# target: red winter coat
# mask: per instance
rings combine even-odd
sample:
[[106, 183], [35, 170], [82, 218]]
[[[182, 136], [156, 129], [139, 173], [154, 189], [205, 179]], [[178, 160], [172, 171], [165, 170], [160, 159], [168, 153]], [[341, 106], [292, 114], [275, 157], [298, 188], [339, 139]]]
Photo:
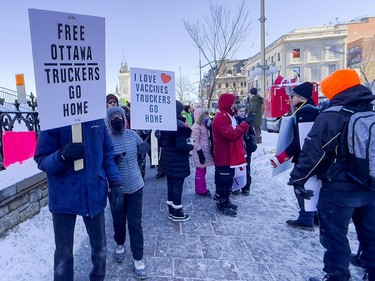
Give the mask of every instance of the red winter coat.
[[245, 157], [245, 151], [243, 143], [243, 135], [246, 133], [250, 126], [246, 122], [242, 122], [234, 129], [232, 125], [232, 115], [235, 113], [231, 111], [231, 107], [236, 98], [234, 94], [225, 93], [220, 95], [218, 103], [218, 110], [213, 120], [213, 124], [214, 154], [215, 166], [229, 166], [233, 167], [245, 165], [247, 163]]

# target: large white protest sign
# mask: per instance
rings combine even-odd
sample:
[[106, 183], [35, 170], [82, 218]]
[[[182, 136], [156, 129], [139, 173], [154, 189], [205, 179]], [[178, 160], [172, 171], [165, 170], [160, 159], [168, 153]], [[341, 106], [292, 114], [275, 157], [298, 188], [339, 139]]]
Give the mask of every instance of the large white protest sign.
[[148, 69], [130, 68], [131, 108], [131, 128], [144, 130], [151, 129], [155, 129], [169, 131], [177, 131], [175, 92], [175, 85], [174, 72]]
[[[315, 211], [317, 210], [316, 206], [319, 198], [320, 191], [322, 184], [321, 180], [318, 179], [316, 175], [312, 175], [307, 181], [303, 187], [307, 190], [311, 190], [314, 192], [314, 196], [309, 200], [304, 199], [304, 203], [305, 211]], [[299, 138], [301, 150], [302, 150], [306, 137], [310, 131], [314, 123], [315, 122], [303, 122], [305, 123], [300, 123], [298, 124], [299, 128]]]
[[91, 16], [34, 9], [29, 9], [29, 17], [35, 77], [41, 129], [43, 130], [75, 124], [106, 117], [105, 98], [105, 22], [104, 18]]
[[[275, 152], [275, 156], [279, 154], [286, 149], [293, 139], [294, 130], [295, 118], [294, 116], [284, 116], [282, 119], [280, 130]], [[293, 167], [293, 163], [290, 161], [293, 159], [288, 159], [290, 160], [286, 161], [280, 165], [279, 165], [275, 168], [272, 169], [272, 176], [275, 176], [283, 172], [288, 170]]]

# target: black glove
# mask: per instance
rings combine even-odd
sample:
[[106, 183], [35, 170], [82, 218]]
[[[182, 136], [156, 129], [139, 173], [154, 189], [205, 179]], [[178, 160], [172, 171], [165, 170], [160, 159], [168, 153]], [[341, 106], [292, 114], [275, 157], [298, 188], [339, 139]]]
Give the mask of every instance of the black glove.
[[197, 151], [199, 157], [199, 161], [201, 164], [205, 164], [205, 157], [203, 153], [202, 149], [201, 149]]
[[76, 161], [74, 160], [82, 159], [84, 156], [85, 149], [84, 148], [84, 144], [82, 143], [68, 143], [60, 152], [59, 159], [63, 164], [67, 164]]
[[256, 114], [252, 113], [249, 113], [245, 119], [244, 121], [246, 122], [250, 125], [252, 125], [252, 124], [255, 120]]
[[110, 199], [112, 210], [115, 212], [119, 211], [123, 209], [124, 198], [124, 194], [121, 184], [116, 182], [110, 185], [111, 190], [110, 193]]
[[126, 154], [126, 152], [124, 152], [120, 154], [116, 154], [114, 157], [114, 161], [117, 165], [121, 163]]
[[303, 185], [299, 184], [301, 183], [295, 183], [295, 182], [293, 183], [294, 191], [295, 193], [300, 196], [304, 199], [309, 200], [314, 196], [314, 192], [311, 190], [306, 190]]

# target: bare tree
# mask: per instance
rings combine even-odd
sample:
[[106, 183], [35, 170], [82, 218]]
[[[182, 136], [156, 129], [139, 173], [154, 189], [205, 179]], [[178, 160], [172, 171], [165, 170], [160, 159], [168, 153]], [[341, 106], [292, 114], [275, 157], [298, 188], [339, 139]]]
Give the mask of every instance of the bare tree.
[[358, 70], [363, 84], [371, 90], [374, 91], [375, 89], [375, 38], [366, 38], [361, 44], [361, 46], [355, 46], [349, 50], [348, 57], [348, 67]]
[[219, 71], [223, 71], [222, 66], [225, 60], [232, 59], [246, 38], [250, 30], [250, 25], [249, 14], [245, 7], [245, 0], [243, 0], [236, 14], [232, 16], [231, 11], [225, 7], [221, 6], [210, 1], [209, 6], [209, 15], [205, 17], [203, 22], [197, 22], [194, 24], [184, 20], [183, 21], [185, 28], [205, 59], [210, 68], [209, 86], [205, 86], [209, 89], [208, 98], [208, 106], [210, 106], [218, 76], [224, 75]]
[[176, 81], [176, 94], [177, 98], [181, 103], [185, 105], [189, 104], [195, 99], [197, 95], [197, 90], [195, 86], [194, 88], [194, 83], [191, 83], [191, 82], [187, 76], [180, 76]]

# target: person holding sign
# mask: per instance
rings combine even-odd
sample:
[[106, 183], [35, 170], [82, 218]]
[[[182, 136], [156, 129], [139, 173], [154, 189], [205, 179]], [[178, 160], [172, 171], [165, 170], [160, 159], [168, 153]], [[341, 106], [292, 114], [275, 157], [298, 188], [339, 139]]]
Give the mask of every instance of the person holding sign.
[[182, 206], [182, 195], [184, 180], [190, 173], [189, 152], [194, 148], [192, 144], [188, 144], [187, 140], [190, 138], [192, 130], [184, 125], [185, 120], [181, 114], [184, 108], [182, 103], [176, 100], [177, 131], [161, 131], [159, 140], [162, 152], [161, 153], [161, 160], [165, 174], [167, 175], [167, 184], [168, 188], [167, 203], [169, 213], [168, 218], [173, 221], [178, 222], [183, 222], [189, 220], [190, 216], [184, 213]]
[[[293, 157], [292, 162], [296, 164], [299, 162], [299, 156], [301, 149], [300, 147], [298, 124], [306, 122], [314, 122], [319, 114], [319, 109], [316, 107], [312, 98], [313, 84], [309, 82], [305, 82], [292, 89], [291, 100], [293, 106], [297, 108], [294, 114], [295, 118], [293, 137], [293, 139], [284, 151], [270, 159], [271, 165], [274, 168]], [[304, 203], [304, 199], [310, 199], [309, 194], [305, 194], [299, 190], [295, 190], [295, 195], [300, 209], [298, 218], [295, 220], [287, 220], [286, 223], [291, 227], [307, 230], [314, 230], [314, 224], [315, 212], [309, 211], [305, 211]]]
[[[375, 97], [369, 89], [361, 84], [360, 78], [354, 69], [342, 69], [334, 72], [322, 81], [320, 86], [323, 94], [330, 100], [330, 106], [318, 116], [312, 128], [307, 137], [299, 158], [299, 163], [295, 165], [290, 175], [294, 188], [300, 190], [304, 190], [306, 181], [315, 174], [322, 182], [317, 208], [320, 225], [320, 242], [326, 250], [323, 259], [324, 265], [323, 270], [326, 274], [323, 280], [336, 281], [347, 281], [351, 279], [350, 269], [349, 268], [351, 251], [347, 235], [350, 222], [353, 221], [362, 250], [360, 261], [367, 271], [369, 281], [375, 281], [375, 191], [368, 188], [352, 178], [348, 172], [353, 172], [353, 168], [349, 169], [348, 165], [353, 161], [350, 157], [348, 142], [348, 123], [353, 113], [365, 113], [365, 116], [373, 115], [373, 102]], [[308, 281], [316, 281], [321, 279], [311, 278]]]
[[[121, 208], [121, 200], [119, 200], [123, 195], [119, 172], [113, 159], [114, 149], [103, 119], [82, 123], [83, 143], [72, 143], [72, 131], [71, 126], [67, 126], [43, 131], [39, 133], [36, 150], [34, 158], [38, 165], [38, 168], [47, 174], [49, 197], [49, 209], [52, 215], [55, 240], [54, 267], [54, 280], [72, 281], [74, 277], [73, 253], [74, 231], [77, 215], [82, 216], [90, 240], [91, 250], [91, 258], [93, 267], [90, 273], [90, 280], [104, 280], [106, 271], [106, 239], [104, 211], [107, 201], [107, 181], [111, 189], [112, 200], [118, 202], [114, 208]], [[83, 158], [84, 168], [75, 172], [74, 161]]]
[[113, 219], [114, 235], [114, 239], [117, 244], [115, 252], [115, 258], [117, 262], [122, 262], [125, 257], [125, 250], [124, 246], [126, 237], [126, 225], [127, 223], [130, 239], [130, 246], [133, 257], [133, 264], [136, 276], [141, 279], [147, 278], [147, 271], [143, 259], [144, 242], [142, 224], [142, 207], [143, 189], [144, 183], [139, 166], [138, 167], [137, 155], [147, 153], [150, 149], [150, 140], [149, 135], [145, 142], [139, 137], [135, 131], [126, 129], [126, 120], [125, 111], [120, 107], [112, 107], [107, 109], [107, 124], [110, 136], [114, 146], [115, 156], [115, 160], [121, 175], [122, 190], [124, 194], [122, 200], [123, 200], [121, 209], [115, 207], [115, 203], [110, 198], [111, 210]]

